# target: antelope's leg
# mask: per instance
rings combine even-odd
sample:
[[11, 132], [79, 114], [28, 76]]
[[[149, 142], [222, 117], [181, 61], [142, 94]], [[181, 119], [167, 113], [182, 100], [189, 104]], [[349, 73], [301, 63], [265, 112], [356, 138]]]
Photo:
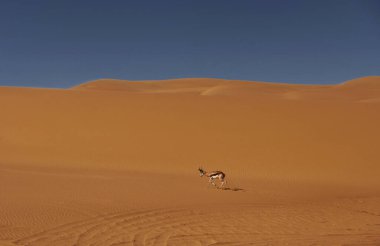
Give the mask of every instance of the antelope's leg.
[[213, 178], [211, 176], [209, 179], [209, 182], [213, 184], [213, 186], [217, 186], [216, 185], [213, 181]]

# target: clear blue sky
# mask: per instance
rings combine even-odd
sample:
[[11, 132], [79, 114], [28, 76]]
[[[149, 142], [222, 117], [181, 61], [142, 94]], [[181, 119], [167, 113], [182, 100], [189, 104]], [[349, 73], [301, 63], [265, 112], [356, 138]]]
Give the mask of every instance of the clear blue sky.
[[210, 77], [232, 79], [298, 83], [327, 84], [337, 83], [357, 77], [380, 74], [380, 0], [374, 0], [286, 0], [155, 0], [149, 1], [105, 0], [0, 0], [0, 85], [44, 87], [67, 87], [98, 78], [115, 78], [132, 80], [163, 79], [183, 77]]

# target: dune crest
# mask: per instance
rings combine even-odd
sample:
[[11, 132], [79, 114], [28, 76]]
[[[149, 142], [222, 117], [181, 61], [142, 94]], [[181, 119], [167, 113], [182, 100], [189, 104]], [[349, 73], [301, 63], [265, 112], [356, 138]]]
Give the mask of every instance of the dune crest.
[[340, 87], [353, 88], [372, 89], [380, 89], [380, 76], [368, 76], [366, 77], [362, 77], [347, 81], [339, 85]]
[[[311, 97], [324, 99], [329, 98], [334, 98], [342, 99], [345, 95], [349, 97], [354, 97], [358, 100], [366, 101], [379, 94], [380, 86], [380, 76], [370, 76], [347, 81], [337, 85], [311, 85], [291, 84], [267, 82], [251, 81], [245, 81], [218, 79], [196, 78], [147, 81], [135, 81], [108, 79], [101, 79], [84, 83], [70, 88], [74, 90], [107, 91], [114, 91], [134, 93], [165, 94], [191, 93], [206, 96], [248, 96], [271, 97], [293, 100], [297, 100], [303, 97]], [[371, 91], [363, 96], [362, 91]]]

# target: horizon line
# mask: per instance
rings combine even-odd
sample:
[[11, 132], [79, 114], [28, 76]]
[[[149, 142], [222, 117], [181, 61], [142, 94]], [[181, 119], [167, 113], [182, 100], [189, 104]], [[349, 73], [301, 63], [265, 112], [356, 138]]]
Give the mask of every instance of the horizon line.
[[21, 88], [44, 89], [70, 89], [77, 86], [97, 81], [102, 80], [113, 80], [129, 82], [157, 82], [175, 80], [188, 80], [195, 79], [193, 80], [202, 79], [218, 80], [233, 81], [245, 82], [252, 83], [264, 83], [284, 85], [307, 86], [329, 86], [340, 85], [346, 83], [350, 81], [361, 79], [375, 77], [380, 77], [380, 75], [369, 75], [365, 76], [357, 77], [337, 83], [326, 84], [318, 83], [298, 83], [286, 82], [272, 81], [250, 80], [232, 79], [212, 77], [176, 77], [164, 79], [156, 79], [136, 80], [132, 80], [117, 78], [106, 78], [108, 77], [94, 79], [85, 81], [77, 84], [75, 84], [69, 87], [50, 87], [28, 86], [6, 85], [0, 85], [0, 88], [8, 87], [15, 88]]

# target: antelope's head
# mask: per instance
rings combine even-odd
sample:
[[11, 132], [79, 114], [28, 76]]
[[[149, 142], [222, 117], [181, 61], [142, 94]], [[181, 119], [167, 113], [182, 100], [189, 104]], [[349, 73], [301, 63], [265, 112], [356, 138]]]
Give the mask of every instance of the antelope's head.
[[200, 167], [199, 166], [198, 170], [200, 173], [200, 177], [202, 177], [205, 173], [205, 171]]

